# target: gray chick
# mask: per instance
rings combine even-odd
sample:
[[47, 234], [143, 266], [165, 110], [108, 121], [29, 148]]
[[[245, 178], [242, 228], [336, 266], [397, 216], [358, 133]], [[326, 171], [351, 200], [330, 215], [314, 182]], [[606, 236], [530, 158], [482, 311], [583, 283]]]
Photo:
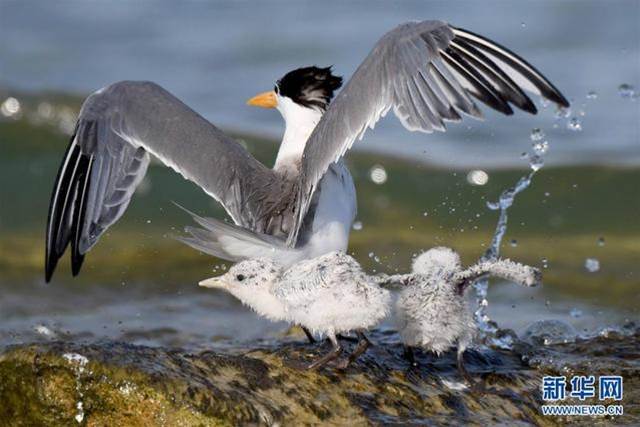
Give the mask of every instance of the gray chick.
[[481, 276], [487, 274], [515, 282], [525, 286], [535, 286], [540, 283], [541, 274], [538, 269], [507, 260], [483, 261], [463, 270], [459, 255], [451, 249], [444, 247], [435, 247], [421, 254], [413, 261], [411, 274], [387, 276], [380, 276], [382, 285], [401, 285], [395, 309], [395, 315], [400, 335], [405, 346], [405, 355], [414, 364], [413, 347], [420, 347], [434, 352], [439, 355], [456, 345], [458, 349], [457, 364], [461, 374], [469, 383], [473, 383], [463, 364], [463, 353], [473, 340], [476, 330], [474, 319], [464, 295], [466, 290], [472, 282]]
[[269, 259], [256, 259], [243, 261], [233, 266], [226, 274], [199, 282], [200, 286], [222, 289], [233, 295], [260, 315], [274, 321], [284, 321], [301, 326], [329, 338], [333, 346], [333, 350], [307, 367], [316, 369], [339, 357], [342, 351], [336, 336], [342, 333], [356, 332], [359, 340], [356, 349], [338, 367], [345, 368], [365, 351], [370, 344], [363, 331], [371, 328], [389, 314], [391, 299], [389, 291], [380, 287], [376, 278], [367, 275], [353, 258], [341, 252], [332, 252], [316, 258], [302, 261], [286, 269]]

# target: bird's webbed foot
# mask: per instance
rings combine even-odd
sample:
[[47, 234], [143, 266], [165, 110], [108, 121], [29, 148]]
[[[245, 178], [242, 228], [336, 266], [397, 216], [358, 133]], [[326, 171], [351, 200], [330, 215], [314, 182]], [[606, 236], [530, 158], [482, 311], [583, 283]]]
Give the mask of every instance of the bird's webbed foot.
[[358, 339], [358, 343], [356, 347], [352, 353], [346, 358], [341, 361], [338, 365], [338, 369], [346, 369], [352, 363], [358, 359], [371, 345], [371, 343], [368, 339], [364, 333], [359, 331], [360, 332], [356, 332]]
[[341, 346], [338, 343], [335, 335], [328, 335], [333, 347], [332, 350], [307, 366], [307, 370], [317, 370], [337, 358], [342, 354], [343, 350]]

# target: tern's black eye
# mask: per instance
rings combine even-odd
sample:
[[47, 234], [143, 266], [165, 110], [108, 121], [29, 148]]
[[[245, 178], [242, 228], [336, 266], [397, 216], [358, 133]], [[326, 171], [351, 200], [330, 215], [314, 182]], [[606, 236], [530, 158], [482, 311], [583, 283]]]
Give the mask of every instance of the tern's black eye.
[[277, 94], [279, 94], [279, 89], [277, 84], [275, 85], [274, 86], [274, 92]]
[[243, 281], [245, 278], [246, 277], [242, 274], [238, 274], [236, 277], [237, 280], [239, 281]]

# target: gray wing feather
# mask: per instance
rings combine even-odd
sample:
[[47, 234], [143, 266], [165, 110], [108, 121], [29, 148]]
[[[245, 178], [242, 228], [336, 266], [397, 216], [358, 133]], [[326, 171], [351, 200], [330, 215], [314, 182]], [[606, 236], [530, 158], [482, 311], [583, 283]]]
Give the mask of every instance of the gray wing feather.
[[357, 139], [361, 139], [367, 127], [373, 128], [376, 122], [391, 109], [405, 127], [410, 130], [423, 132], [444, 131], [446, 121], [460, 121], [462, 113], [481, 120], [482, 114], [473, 99], [477, 99], [488, 106], [505, 114], [513, 114], [510, 104], [531, 113], [536, 113], [535, 106], [522, 89], [533, 91], [562, 106], [568, 106], [568, 102], [550, 82], [523, 59], [505, 48], [480, 36], [439, 21], [422, 21], [402, 24], [383, 36], [332, 103], [314, 130], [305, 147], [297, 191], [295, 223], [289, 234], [288, 245], [295, 245], [298, 233], [317, 185], [331, 163], [338, 161]]
[[260, 232], [265, 228], [270, 214], [277, 209], [283, 195], [290, 191], [291, 184], [252, 157], [244, 148], [161, 87], [154, 83], [125, 81], [113, 84], [89, 96], [84, 103], [79, 116], [75, 132], [57, 178], [49, 211], [46, 253], [46, 279], [50, 278], [69, 241], [76, 245], [74, 274], [79, 270], [83, 255], [96, 243], [102, 233], [120, 218], [126, 209], [136, 188], [144, 177], [152, 154], [220, 202], [237, 224]]

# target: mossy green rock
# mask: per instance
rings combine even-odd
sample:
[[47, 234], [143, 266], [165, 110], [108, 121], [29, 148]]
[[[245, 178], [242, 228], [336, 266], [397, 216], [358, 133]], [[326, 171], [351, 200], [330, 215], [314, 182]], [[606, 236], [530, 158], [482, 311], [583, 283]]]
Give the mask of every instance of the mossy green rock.
[[[195, 354], [184, 351], [131, 345], [118, 342], [84, 344], [61, 342], [15, 346], [5, 349], [0, 358], [0, 422], [4, 425], [174, 426], [255, 424], [259, 425], [344, 424], [360, 425], [398, 423], [447, 425], [470, 424], [519, 424], [554, 425], [569, 422], [588, 424], [636, 424], [640, 422], [639, 397], [640, 334], [613, 335], [575, 343], [540, 347], [518, 344], [515, 351], [489, 350], [467, 352], [469, 370], [485, 387], [484, 392], [452, 386], [458, 382], [453, 353], [438, 357], [423, 354], [419, 356], [420, 367], [410, 368], [403, 359], [401, 346], [391, 341], [391, 333], [379, 332], [373, 335], [378, 344], [358, 362], [343, 372], [329, 367], [315, 373], [303, 369], [304, 365], [328, 349], [324, 344], [309, 345], [298, 342], [266, 344], [252, 350], [234, 350], [226, 354], [207, 351]], [[541, 416], [541, 376], [554, 373], [561, 375], [588, 374], [614, 374], [624, 376], [624, 401], [625, 415], [616, 419], [578, 417], [561, 419]]]

